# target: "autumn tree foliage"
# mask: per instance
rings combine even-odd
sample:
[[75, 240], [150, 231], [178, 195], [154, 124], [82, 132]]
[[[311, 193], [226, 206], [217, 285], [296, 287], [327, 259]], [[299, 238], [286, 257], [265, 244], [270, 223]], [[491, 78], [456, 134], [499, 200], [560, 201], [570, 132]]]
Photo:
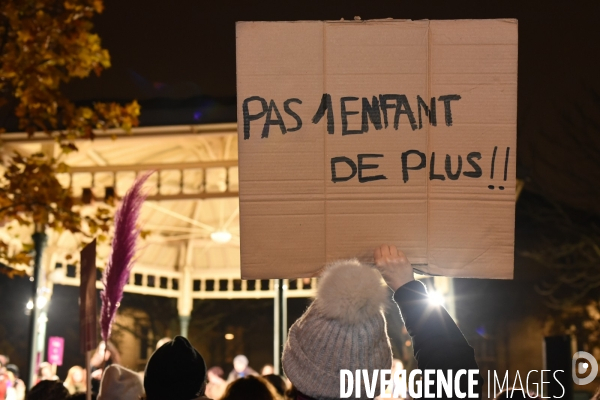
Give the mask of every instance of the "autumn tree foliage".
[[76, 149], [72, 141], [77, 137], [93, 138], [93, 129], [123, 128], [127, 130], [138, 124], [139, 106], [135, 101], [124, 106], [114, 103], [97, 103], [92, 107], [77, 107], [62, 94], [60, 86], [75, 78], [85, 78], [92, 72], [99, 76], [103, 69], [110, 67], [110, 59], [108, 51], [102, 48], [99, 36], [90, 32], [93, 26], [91, 20], [94, 14], [102, 12], [104, 3], [100, 0], [5, 0], [0, 15], [0, 104], [13, 108], [19, 120], [19, 129], [32, 134], [36, 131], [42, 131], [55, 136], [64, 149]]
[[[0, 221], [6, 224], [5, 229], [9, 231], [11, 239], [23, 231], [22, 227], [29, 227], [31, 231], [43, 231], [48, 228], [60, 233], [66, 231], [86, 237], [100, 236], [106, 238], [112, 224], [113, 209], [111, 200], [106, 204], [95, 207], [94, 212], [89, 215], [80, 213], [80, 206], [76, 204], [70, 189], [62, 186], [57, 178], [57, 173], [63, 172], [68, 168], [65, 164], [49, 158], [44, 153], [37, 153], [27, 157], [15, 153], [11, 158], [0, 181]], [[32, 256], [31, 252], [32, 248], [26, 236], [18, 246], [14, 246], [14, 240], [0, 240], [0, 260], [9, 265], [26, 265], [30, 263]], [[17, 270], [5, 271], [14, 274]]]
[[[14, 114], [18, 120], [18, 129], [31, 135], [40, 131], [54, 138], [60, 146], [61, 154], [57, 156], [40, 153], [26, 156], [21, 154], [5, 155], [3, 162], [4, 172], [0, 179], [0, 223], [4, 225], [17, 223], [21, 227], [26, 226], [37, 232], [48, 228], [59, 231], [66, 230], [91, 236], [108, 231], [110, 227], [110, 208], [100, 206], [94, 215], [84, 217], [80, 214], [71, 190], [60, 185], [56, 175], [69, 169], [61, 160], [64, 154], [77, 150], [76, 139], [93, 139], [95, 130], [121, 128], [128, 131], [139, 123], [140, 107], [136, 101], [123, 105], [115, 103], [96, 103], [91, 107], [77, 106], [62, 93], [61, 87], [74, 78], [86, 78], [92, 73], [98, 75], [111, 64], [108, 51], [102, 48], [99, 36], [93, 33], [92, 17], [103, 10], [103, 0], [2, 0], [0, 10], [0, 111]], [[0, 238], [0, 261], [6, 264], [29, 264], [31, 260], [30, 248], [26, 244], [17, 250]]]

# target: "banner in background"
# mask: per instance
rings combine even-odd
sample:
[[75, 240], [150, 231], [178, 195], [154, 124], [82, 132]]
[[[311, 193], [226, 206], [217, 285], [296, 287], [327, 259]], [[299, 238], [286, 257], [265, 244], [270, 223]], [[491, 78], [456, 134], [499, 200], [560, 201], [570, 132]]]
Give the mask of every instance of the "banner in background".
[[95, 239], [85, 247], [80, 253], [80, 315], [80, 345], [82, 353], [86, 354], [87, 352], [96, 348], [98, 344], [97, 337], [97, 312], [96, 273], [96, 239]]

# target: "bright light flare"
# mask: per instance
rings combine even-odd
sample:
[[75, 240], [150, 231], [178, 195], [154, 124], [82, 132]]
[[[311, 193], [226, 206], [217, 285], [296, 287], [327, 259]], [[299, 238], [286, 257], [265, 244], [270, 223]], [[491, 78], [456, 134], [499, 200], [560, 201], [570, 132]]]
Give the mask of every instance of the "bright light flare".
[[36, 300], [36, 306], [38, 309], [42, 309], [43, 308], [47, 305], [48, 301], [48, 298], [44, 296], [38, 296]]
[[28, 310], [32, 310], [34, 306], [34, 304], [32, 300], [31, 299], [27, 302], [26, 307]]
[[431, 291], [428, 295], [429, 300], [430, 304], [437, 306], [443, 306], [445, 302], [445, 300], [442, 294], [441, 294], [436, 291]]
[[229, 242], [232, 238], [232, 234], [226, 231], [215, 231], [210, 234], [210, 238], [215, 242], [220, 244], [224, 244]]
[[234, 334], [230, 333], [226, 333], [225, 336], [224, 336], [226, 340], [233, 340], [234, 338]]

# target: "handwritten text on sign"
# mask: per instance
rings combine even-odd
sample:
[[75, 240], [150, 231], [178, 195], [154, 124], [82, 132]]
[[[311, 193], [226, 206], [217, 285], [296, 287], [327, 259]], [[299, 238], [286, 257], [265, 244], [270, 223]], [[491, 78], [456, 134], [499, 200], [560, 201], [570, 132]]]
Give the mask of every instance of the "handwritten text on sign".
[[241, 276], [245, 279], [300, 278], [317, 276], [327, 262], [370, 254], [381, 243], [395, 244], [424, 273], [453, 277], [508, 278], [513, 277], [518, 33], [516, 20], [405, 21], [387, 19], [374, 21], [339, 21], [241, 22], [236, 25], [236, 54], [239, 173], [240, 256]]
[[[419, 95], [411, 103], [405, 94], [380, 94], [371, 98], [363, 97], [341, 97], [339, 103], [342, 136], [368, 133], [370, 125], [377, 131], [392, 125], [394, 130], [398, 130], [401, 118], [406, 118], [412, 131], [422, 130], [425, 118], [431, 126], [437, 127], [439, 102], [443, 103], [443, 122], [448, 128], [453, 125], [452, 104], [462, 99], [460, 94], [448, 94], [430, 98], [429, 104]], [[278, 128], [281, 134], [300, 131], [304, 123], [298, 111], [291, 107], [301, 107], [303, 101], [298, 98], [288, 98], [279, 107], [273, 99], [268, 100], [259, 96], [252, 96], [244, 99], [242, 107], [243, 117], [244, 140], [250, 139], [251, 133], [251, 125], [253, 121], [263, 122], [261, 138], [268, 139], [272, 125]], [[476, 179], [482, 177], [482, 154], [478, 151], [471, 151], [465, 155], [463, 164], [463, 155], [438, 155], [438, 165], [436, 165], [436, 152], [429, 154], [429, 180], [457, 180], [462, 176]], [[342, 155], [331, 158], [331, 181], [335, 183], [347, 181], [357, 178], [359, 183], [363, 183], [387, 179], [385, 173], [378, 174], [374, 171], [380, 167], [376, 160], [382, 158], [385, 154], [357, 154], [355, 158]], [[417, 149], [409, 149], [401, 153], [401, 164], [403, 180], [406, 184], [410, 178], [410, 171], [426, 169], [428, 155]], [[334, 114], [337, 108], [333, 106], [331, 94], [325, 93], [310, 123], [319, 125], [325, 116], [328, 135], [336, 134]], [[506, 147], [504, 158], [503, 180], [507, 180], [510, 152], [510, 147]], [[498, 146], [494, 146], [490, 167], [490, 178], [494, 179], [494, 173]], [[281, 110], [295, 121], [293, 126], [286, 125]], [[348, 125], [360, 121], [360, 129], [350, 129]], [[495, 190], [495, 185], [488, 185], [488, 189]], [[498, 190], [504, 190], [505, 186], [498, 186]]]

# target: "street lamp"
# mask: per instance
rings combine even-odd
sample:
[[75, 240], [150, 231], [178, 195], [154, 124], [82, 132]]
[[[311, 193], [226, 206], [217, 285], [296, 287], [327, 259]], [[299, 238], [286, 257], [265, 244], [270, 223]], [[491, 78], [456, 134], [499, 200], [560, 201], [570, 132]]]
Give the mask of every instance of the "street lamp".
[[231, 233], [227, 231], [222, 230], [220, 231], [215, 231], [210, 234], [210, 238], [215, 242], [219, 244], [223, 244], [227, 243], [232, 239], [232, 235]]
[[36, 307], [40, 309], [42, 309], [47, 305], [49, 300], [48, 299], [46, 296], [41, 295], [37, 297], [36, 302]]
[[[38, 309], [44, 309], [48, 303], [49, 302], [49, 298], [45, 295], [39, 295], [36, 299], [35, 304]], [[27, 315], [29, 315], [29, 313], [34, 307], [34, 303], [33, 299], [29, 299], [26, 305], [26, 309], [28, 310]]]
[[[34, 361], [29, 371], [31, 377], [28, 382], [30, 386], [35, 384], [35, 378], [37, 367], [44, 357], [46, 340], [46, 331], [48, 319], [48, 308], [52, 294], [51, 284], [60, 283], [65, 275], [64, 268], [59, 268], [55, 267], [53, 270], [47, 273], [39, 273], [35, 278], [29, 279], [34, 283], [35, 297], [30, 298], [27, 303], [25, 313], [31, 317], [30, 323], [34, 326], [30, 328], [30, 335], [34, 335], [29, 347], [33, 346], [30, 355], [30, 362]], [[37, 267], [42, 269], [41, 265]]]

